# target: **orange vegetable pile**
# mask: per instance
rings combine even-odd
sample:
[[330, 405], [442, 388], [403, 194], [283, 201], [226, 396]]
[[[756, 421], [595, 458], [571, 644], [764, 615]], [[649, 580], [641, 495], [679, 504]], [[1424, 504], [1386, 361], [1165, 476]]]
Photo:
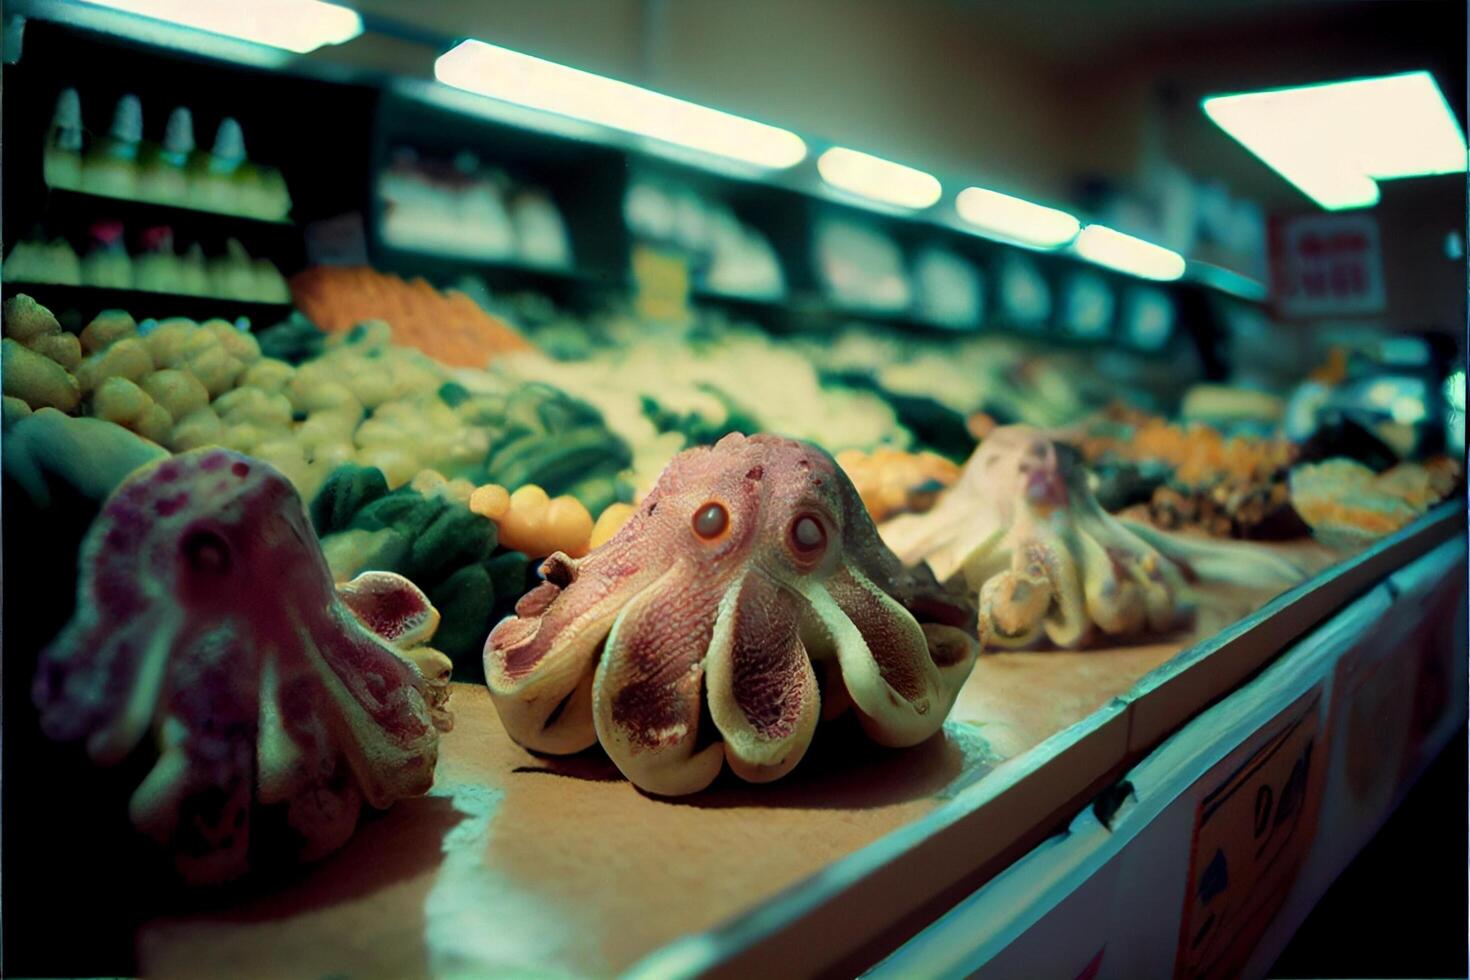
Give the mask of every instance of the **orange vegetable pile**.
[[414, 347], [446, 365], [481, 368], [497, 355], [532, 348], [531, 344], [506, 322], [486, 312], [465, 294], [454, 291], [441, 292], [420, 277], [410, 281], [369, 268], [316, 266], [295, 275], [290, 283], [294, 304], [324, 331], [341, 333], [366, 320], [381, 319], [390, 323], [395, 343]]

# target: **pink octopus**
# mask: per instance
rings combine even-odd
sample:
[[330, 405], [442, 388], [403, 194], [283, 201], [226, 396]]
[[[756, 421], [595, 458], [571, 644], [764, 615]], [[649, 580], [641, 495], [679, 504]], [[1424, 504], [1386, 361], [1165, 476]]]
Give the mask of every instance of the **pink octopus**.
[[554, 553], [540, 568], [545, 581], [518, 602], [515, 615], [494, 628], [484, 649], [487, 681], [497, 711], [512, 737], [531, 750], [556, 754], [574, 753], [599, 742], [630, 781], [652, 794], [675, 795], [698, 791], [713, 781], [726, 761], [743, 780], [776, 780], [798, 765], [819, 721], [854, 706], [868, 736], [890, 747], [913, 745], [938, 732], [978, 654], [973, 603], [962, 593], [943, 590], [925, 570], [907, 571], [883, 545], [855, 489], [829, 455], [810, 445], [766, 435], [736, 436], [675, 456], [639, 509], [615, 537], [579, 561]]
[[1082, 647], [1095, 631], [1119, 637], [1166, 631], [1180, 624], [1191, 611], [1193, 581], [1213, 581], [1260, 588], [1291, 586], [1306, 576], [1295, 564], [1259, 548], [1174, 535], [1108, 514], [1093, 495], [1077, 450], [1029, 426], [1017, 425], [995, 429], [975, 451], [956, 482], [929, 513], [896, 517], [882, 526], [883, 539], [906, 562], [925, 562], [940, 579], [964, 585], [977, 597], [982, 642], [988, 647], [1015, 648], [1035, 645], [1045, 638], [1058, 647]]
[[416, 586], [390, 573], [367, 573], [337, 591], [297, 494], [282, 474], [260, 461], [212, 447], [139, 469], [116, 489], [89, 530], [79, 557], [78, 600], [74, 617], [41, 656], [34, 692], [44, 731], [55, 740], [84, 739], [91, 759], [102, 766], [123, 761], [151, 734], [158, 758], [129, 801], [132, 823], [171, 852], [182, 878], [199, 884], [227, 880], [243, 874], [271, 837], [263, 828], [282, 826], [296, 858], [308, 861], [338, 848], [354, 833], [363, 800], [377, 808], [426, 791], [432, 783], [440, 730], [447, 730], [448, 659], [426, 647], [408, 649], [432, 636], [439, 617]]

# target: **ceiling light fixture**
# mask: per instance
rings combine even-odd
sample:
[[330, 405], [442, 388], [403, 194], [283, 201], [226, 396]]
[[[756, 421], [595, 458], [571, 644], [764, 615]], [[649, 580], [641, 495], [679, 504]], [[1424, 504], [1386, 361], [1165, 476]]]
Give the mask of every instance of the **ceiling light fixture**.
[[784, 169], [802, 161], [808, 152], [804, 141], [792, 132], [672, 97], [617, 80], [575, 69], [475, 40], [466, 40], [436, 59], [435, 76], [441, 83], [483, 96], [600, 125], [769, 169]]
[[915, 210], [926, 208], [937, 202], [942, 194], [941, 182], [928, 173], [862, 152], [841, 147], [832, 147], [824, 152], [817, 160], [819, 173], [826, 183], [848, 193], [885, 204]]
[[1378, 180], [1466, 172], [1467, 148], [1464, 133], [1431, 74], [1424, 70], [1402, 74], [1206, 98], [1200, 104], [1208, 117], [1273, 169], [1328, 211], [1371, 206], [1379, 200]]
[[302, 54], [326, 45], [340, 44], [359, 36], [363, 30], [362, 18], [355, 10], [319, 0], [159, 0], [86, 0], [87, 5], [107, 8], [209, 33]]
[[977, 187], [967, 187], [956, 198], [956, 210], [962, 219], [987, 236], [1033, 248], [1052, 249], [1064, 246], [1076, 238], [1080, 230], [1080, 222], [1069, 213], [998, 192]]
[[1186, 267], [1185, 259], [1174, 251], [1102, 225], [1093, 224], [1084, 227], [1071, 248], [1076, 254], [1090, 262], [1144, 278], [1165, 281], [1178, 279], [1184, 274]]

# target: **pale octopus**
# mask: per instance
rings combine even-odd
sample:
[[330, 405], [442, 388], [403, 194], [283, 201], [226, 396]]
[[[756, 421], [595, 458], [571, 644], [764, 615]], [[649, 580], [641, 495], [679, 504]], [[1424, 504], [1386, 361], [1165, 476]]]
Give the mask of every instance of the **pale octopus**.
[[182, 879], [210, 884], [239, 877], [279, 841], [288, 856], [309, 861], [337, 849], [353, 834], [363, 802], [378, 808], [426, 792], [432, 783], [440, 730], [448, 730], [448, 659], [422, 644], [436, 628], [439, 616], [413, 583], [391, 573], [368, 573], [336, 589], [299, 497], [285, 477], [265, 463], [213, 447], [140, 468], [117, 487], [89, 529], [80, 552], [77, 606], [71, 621], [42, 653], [33, 692], [45, 733], [58, 741], [82, 739], [95, 764], [116, 764], [131, 756], [151, 733], [156, 760], [129, 800], [132, 823], [171, 854]]
[[1099, 631], [1115, 638], [1167, 631], [1181, 624], [1190, 611], [1192, 581], [1213, 581], [1278, 590], [1300, 581], [1305, 573], [1291, 562], [1261, 549], [1173, 535], [1108, 514], [1095, 499], [1077, 451], [1038, 430], [1018, 425], [995, 429], [970, 457], [958, 481], [927, 514], [901, 516], [881, 526], [882, 538], [905, 563], [926, 562], [941, 581], [961, 582], [977, 596], [981, 639], [987, 647], [1023, 648], [1046, 639], [1058, 647], [1078, 648]]
[[853, 706], [868, 737], [887, 746], [911, 746], [938, 732], [978, 654], [973, 604], [963, 593], [944, 589], [925, 570], [907, 571], [884, 546], [854, 487], [828, 454], [810, 445], [771, 436], [733, 434], [713, 446], [685, 451], [673, 459], [635, 513], [613, 538], [578, 561], [555, 553], [540, 567], [543, 579], [490, 634], [485, 651], [486, 680], [501, 720], [514, 740], [533, 751], [567, 755], [599, 743], [630, 782], [654, 795], [686, 795], [710, 785], [727, 761], [735, 775], [754, 783], [779, 779], [799, 763], [819, 722]]

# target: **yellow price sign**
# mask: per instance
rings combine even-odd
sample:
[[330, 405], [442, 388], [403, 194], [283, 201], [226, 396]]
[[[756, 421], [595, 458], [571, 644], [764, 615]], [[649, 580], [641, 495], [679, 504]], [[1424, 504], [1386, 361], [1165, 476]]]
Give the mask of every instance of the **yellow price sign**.
[[667, 322], [683, 322], [689, 319], [690, 274], [687, 259], [680, 254], [662, 250], [641, 243], [634, 245], [632, 256], [633, 275], [635, 287], [635, 310], [640, 316], [653, 320]]

